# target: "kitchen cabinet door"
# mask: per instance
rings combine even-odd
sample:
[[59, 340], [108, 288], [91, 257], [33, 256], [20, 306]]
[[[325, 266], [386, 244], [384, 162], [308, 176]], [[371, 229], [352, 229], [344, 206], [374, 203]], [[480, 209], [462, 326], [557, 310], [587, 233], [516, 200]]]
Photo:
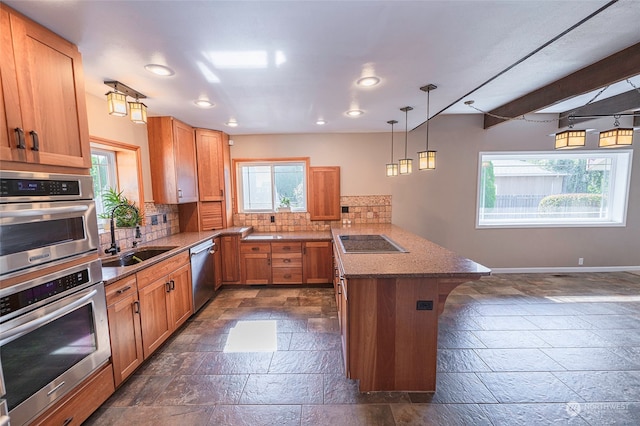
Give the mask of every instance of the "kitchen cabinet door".
[[222, 137], [223, 132], [205, 129], [195, 129], [196, 141], [196, 146], [198, 169], [198, 175], [199, 197], [200, 201], [220, 201], [224, 200], [224, 188], [225, 186], [224, 177]]
[[240, 257], [242, 282], [245, 284], [271, 284], [271, 253], [241, 253]]
[[237, 283], [240, 281], [239, 241], [239, 236], [223, 236], [221, 239], [222, 265], [221, 272], [222, 270], [222, 282], [226, 284]]
[[222, 283], [222, 261], [221, 240], [220, 236], [214, 239], [214, 248], [213, 246], [214, 254], [213, 258], [214, 264], [214, 287], [216, 291], [221, 287]]
[[192, 127], [171, 117], [149, 117], [147, 126], [152, 182], [154, 201], [160, 204], [172, 204], [193, 203], [198, 201], [197, 173], [195, 143], [195, 135]]
[[[3, 135], [8, 132], [14, 139], [18, 135], [14, 129], [21, 128], [24, 141], [24, 148], [19, 148], [17, 142], [6, 151], [6, 139], [2, 140], [2, 159], [65, 167], [84, 168], [91, 167], [90, 149], [83, 74], [81, 56], [76, 46], [41, 26], [1, 4], [2, 10], [2, 85], [3, 107], [11, 116], [7, 116]], [[12, 52], [15, 59], [14, 63], [8, 57]], [[24, 155], [15, 151], [16, 148], [24, 151]], [[17, 98], [13, 79], [17, 84]], [[20, 118], [15, 110], [20, 110]]]
[[106, 287], [108, 319], [115, 384], [116, 388], [140, 366], [144, 359], [142, 344], [142, 337], [140, 321], [140, 310], [135, 277], [123, 279]]
[[186, 264], [170, 274], [168, 278], [171, 290], [169, 294], [170, 302], [170, 313], [172, 329], [174, 330], [181, 326], [193, 313], [192, 287], [191, 280], [190, 264]]
[[147, 359], [171, 334], [173, 330], [172, 323], [169, 314], [171, 308], [169, 294], [171, 290], [171, 286], [166, 276], [164, 276], [139, 289], [140, 315], [144, 358]]
[[310, 215], [310, 220], [340, 220], [341, 216], [340, 201], [340, 167], [309, 167], [309, 176], [308, 207]]
[[332, 283], [332, 278], [333, 263], [332, 254], [332, 246], [330, 241], [309, 241], [304, 243], [303, 252], [303, 269], [304, 283], [311, 284]]

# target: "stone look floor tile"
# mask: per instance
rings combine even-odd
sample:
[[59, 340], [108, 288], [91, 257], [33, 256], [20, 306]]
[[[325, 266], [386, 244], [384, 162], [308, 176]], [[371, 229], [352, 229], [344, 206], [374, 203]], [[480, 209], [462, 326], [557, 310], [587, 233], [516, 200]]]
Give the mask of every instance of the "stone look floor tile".
[[[496, 274], [458, 287], [451, 293], [439, 322], [437, 391], [433, 393], [379, 392], [359, 393], [358, 382], [345, 377], [333, 287], [232, 287], [223, 289], [156, 352], [85, 424], [92, 425], [324, 425], [534, 425], [557, 424], [582, 425], [638, 425], [640, 410], [640, 303], [624, 299], [640, 294], [640, 274], [617, 273], [543, 274]], [[223, 353], [230, 331], [242, 321], [272, 320], [276, 323], [277, 351], [266, 353]]]

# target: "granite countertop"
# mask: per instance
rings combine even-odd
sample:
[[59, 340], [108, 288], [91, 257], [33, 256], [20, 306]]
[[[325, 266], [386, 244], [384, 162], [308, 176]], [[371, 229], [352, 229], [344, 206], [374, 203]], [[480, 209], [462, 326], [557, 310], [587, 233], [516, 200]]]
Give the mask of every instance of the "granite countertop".
[[253, 232], [248, 234], [242, 238], [242, 241], [260, 242], [261, 241], [268, 242], [310, 240], [331, 240], [332, 236], [330, 231], [296, 231], [294, 232], [282, 232], [278, 233], [260, 232]]
[[[103, 281], [108, 285], [118, 280], [136, 273], [143, 269], [191, 248], [192, 247], [208, 239], [211, 239], [221, 235], [227, 235], [238, 234], [244, 237], [252, 231], [252, 227], [233, 227], [215, 231], [195, 232], [188, 232], [176, 234], [158, 239], [152, 241], [138, 246], [137, 249], [167, 247], [174, 247], [168, 251], [135, 265], [120, 267], [103, 267], [102, 270]], [[135, 249], [128, 249], [123, 251], [117, 256], [100, 257], [103, 262], [111, 260], [130, 252]]]
[[[447, 249], [394, 225], [388, 224], [356, 225], [348, 227], [336, 227], [331, 230], [336, 247], [336, 254], [342, 263], [345, 278], [382, 278], [405, 277], [477, 277], [490, 274], [491, 270], [471, 260], [463, 257]], [[380, 253], [345, 253], [339, 243], [339, 235], [369, 235], [372, 234], [383, 234], [408, 252]]]

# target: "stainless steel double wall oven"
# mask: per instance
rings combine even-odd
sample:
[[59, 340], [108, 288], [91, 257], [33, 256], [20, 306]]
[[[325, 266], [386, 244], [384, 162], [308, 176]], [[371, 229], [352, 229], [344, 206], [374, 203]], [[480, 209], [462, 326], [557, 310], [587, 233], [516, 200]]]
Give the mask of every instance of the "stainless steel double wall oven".
[[12, 426], [26, 424], [39, 415], [108, 361], [110, 354], [105, 295], [98, 250], [97, 218], [93, 198], [93, 185], [91, 176], [0, 171], [0, 373], [6, 389], [5, 397]]

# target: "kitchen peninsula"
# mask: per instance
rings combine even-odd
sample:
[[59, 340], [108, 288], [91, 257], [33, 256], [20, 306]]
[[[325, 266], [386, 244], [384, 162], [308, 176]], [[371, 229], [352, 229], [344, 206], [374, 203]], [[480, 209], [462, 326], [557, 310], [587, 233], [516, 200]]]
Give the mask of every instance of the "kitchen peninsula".
[[[342, 340], [346, 376], [360, 381], [360, 391], [435, 391], [438, 324], [438, 315], [442, 313], [447, 296], [458, 285], [491, 274], [489, 269], [433, 243], [393, 225], [358, 225], [351, 227], [336, 227], [332, 229], [335, 261], [335, 289]], [[381, 235], [389, 243], [378, 248], [377, 243], [367, 246], [366, 238], [351, 248], [341, 243], [341, 237], [347, 241], [356, 237]]]

